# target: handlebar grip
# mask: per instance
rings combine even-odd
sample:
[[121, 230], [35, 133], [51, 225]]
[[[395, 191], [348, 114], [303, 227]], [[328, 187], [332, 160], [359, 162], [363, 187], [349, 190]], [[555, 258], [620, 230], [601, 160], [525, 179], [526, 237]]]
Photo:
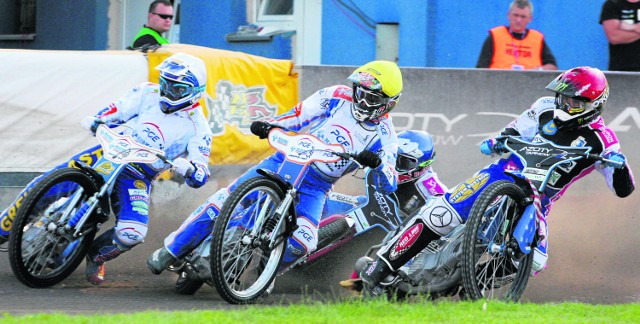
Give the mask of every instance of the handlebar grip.
[[622, 167], [624, 164], [624, 163], [619, 161], [613, 160], [608, 159], [596, 154], [590, 154], [588, 153], [583, 155], [588, 159], [592, 159], [597, 161], [613, 163], [614, 164]]
[[105, 124], [105, 122], [99, 119], [96, 119], [93, 124], [94, 125], [91, 125], [90, 131], [95, 135], [99, 126]]
[[168, 163], [172, 165], [172, 161], [170, 160], [165, 156], [161, 154], [157, 153], [155, 155], [161, 160], [166, 163]]

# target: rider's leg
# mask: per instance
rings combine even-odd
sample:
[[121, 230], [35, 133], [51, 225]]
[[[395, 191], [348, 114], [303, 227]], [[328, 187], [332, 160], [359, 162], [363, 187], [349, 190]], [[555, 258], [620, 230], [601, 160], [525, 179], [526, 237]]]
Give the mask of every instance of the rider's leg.
[[147, 231], [150, 185], [151, 181], [138, 179], [124, 173], [118, 181], [111, 196], [113, 211], [117, 218], [115, 227], [99, 236], [92, 244], [87, 255], [86, 276], [88, 281], [95, 285], [100, 285], [104, 280], [104, 263], [113, 259], [144, 241]]
[[298, 215], [297, 222], [298, 227], [291, 238], [289, 238], [286, 251], [281, 266], [283, 268], [295, 262], [316, 249], [318, 241], [318, 225], [327, 194], [331, 188], [331, 184], [313, 177], [311, 169], [306, 177], [310, 178], [299, 188], [299, 202], [295, 207]]
[[75, 155], [68, 160], [48, 171], [36, 177], [21, 191], [13, 202], [4, 210], [0, 214], [0, 244], [4, 243], [8, 238], [14, 219], [21, 204], [28, 193], [41, 179], [55, 170], [71, 166], [71, 161], [79, 161], [91, 165], [101, 156], [102, 152], [101, 146], [99, 145], [85, 150]]
[[398, 269], [421, 251], [432, 241], [448, 233], [463, 221], [447, 202], [443, 195], [432, 200], [425, 206], [413, 217], [407, 220], [380, 249], [377, 253], [376, 259], [365, 269], [360, 274], [365, 288], [369, 293], [378, 294], [382, 291], [375, 288], [390, 274]]
[[164, 246], [154, 252], [147, 258], [147, 265], [151, 272], [155, 274], [159, 274], [178, 259], [185, 256], [205, 239], [212, 232], [215, 220], [219, 214], [222, 205], [228, 196], [228, 192], [227, 188], [220, 189], [205, 202], [194, 211], [191, 214], [181, 225], [177, 230], [169, 234], [164, 240]]
[[256, 170], [261, 169], [277, 170], [277, 167], [282, 160], [274, 155], [267, 158], [246, 172], [232, 183], [228, 188], [222, 188], [208, 198], [208, 200], [193, 211], [187, 219], [182, 223], [178, 229], [165, 238], [163, 247], [153, 252], [147, 259], [147, 265], [151, 272], [155, 274], [159, 274], [167, 267], [185, 256], [198, 246], [207, 236], [211, 234], [214, 226], [214, 221], [218, 216], [224, 202], [229, 195], [235, 188], [248, 179], [259, 176]]

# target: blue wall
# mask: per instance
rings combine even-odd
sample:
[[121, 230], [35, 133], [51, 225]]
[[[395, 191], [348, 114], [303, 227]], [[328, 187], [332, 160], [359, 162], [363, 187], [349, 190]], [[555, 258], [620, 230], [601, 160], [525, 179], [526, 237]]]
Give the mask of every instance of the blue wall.
[[[292, 52], [291, 37], [280, 35], [274, 36], [270, 41], [248, 42], [227, 42], [225, 36], [237, 31], [238, 26], [247, 25], [246, 10], [246, 0], [206, 1], [193, 1], [183, 0], [181, 6], [182, 14], [180, 37], [180, 42], [182, 43], [243, 52], [276, 59], [292, 59]], [[189, 17], [198, 17], [193, 20]]]
[[108, 23], [108, 14], [109, 0], [97, 0], [93, 1], [79, 0], [67, 0], [63, 1], [36, 1], [36, 36], [34, 41], [0, 41], [0, 48], [41, 49], [68, 50], [102, 50], [107, 47]]
[[[506, 15], [511, 0], [473, 1], [420, 0], [378, 1], [352, 0], [360, 10], [377, 22], [394, 22], [400, 25], [399, 64], [403, 66], [419, 66], [469, 68], [475, 67], [484, 40], [488, 35], [488, 30], [496, 26], [508, 24]], [[579, 65], [590, 65], [606, 69], [608, 60], [608, 51], [606, 38], [598, 20], [603, 1], [568, 0], [562, 1], [550, 1], [534, 0], [534, 18], [529, 27], [544, 32], [547, 42], [557, 60], [560, 69], [567, 69]], [[375, 29], [365, 28], [353, 13], [345, 9], [335, 0], [324, 0], [323, 5], [323, 28], [322, 64], [348, 64], [357, 65], [375, 58]]]
[[[323, 21], [322, 34], [321, 65], [358, 65], [375, 58], [375, 28], [371, 27], [339, 3], [354, 4], [375, 23], [399, 23], [399, 65], [406, 67], [438, 67], [471, 68], [475, 67], [481, 46], [491, 27], [507, 24], [506, 14], [511, 0], [476, 1], [472, 0], [449, 1], [445, 0], [323, 0], [322, 9]], [[574, 0], [551, 1], [534, 0], [534, 17], [530, 27], [545, 33], [546, 40], [557, 60], [560, 70], [580, 65], [590, 65], [606, 70], [608, 63], [608, 51], [606, 37], [598, 21], [603, 0], [595, 1]], [[107, 45], [108, 12], [109, 0], [69, 0], [65, 1], [37, 1], [37, 35], [35, 41], [0, 41], [0, 48], [83, 50], [105, 50]], [[225, 35], [236, 32], [238, 27], [247, 24], [245, 0], [218, 0], [214, 1], [182, 0], [181, 35], [182, 43], [239, 51], [272, 58], [292, 59], [292, 39], [286, 35], [280, 35], [267, 42], [228, 43], [225, 39]], [[0, 11], [0, 19], [8, 13]]]

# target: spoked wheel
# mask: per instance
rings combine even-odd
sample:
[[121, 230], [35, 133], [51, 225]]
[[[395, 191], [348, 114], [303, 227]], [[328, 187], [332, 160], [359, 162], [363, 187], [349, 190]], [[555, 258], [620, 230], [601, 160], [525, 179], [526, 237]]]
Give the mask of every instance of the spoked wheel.
[[60, 282], [70, 275], [82, 261], [96, 234], [96, 230], [92, 230], [78, 239], [74, 239], [66, 234], [61, 234], [58, 229], [64, 226], [60, 219], [71, 217], [87, 199], [95, 193], [98, 189], [93, 179], [80, 170], [71, 168], [65, 168], [53, 172], [39, 181], [27, 195], [15, 218], [9, 241], [9, 255], [11, 267], [14, 274], [21, 282], [30, 287], [39, 288], [49, 287]]
[[[284, 194], [277, 184], [269, 179], [260, 177], [248, 180], [233, 191], [226, 201], [215, 223], [211, 249], [211, 265], [213, 281], [218, 292], [227, 302], [235, 304], [245, 304], [252, 303], [267, 290], [275, 277], [284, 254], [287, 238], [283, 237], [284, 227], [282, 223], [284, 217], [278, 217], [275, 212], [282, 201]], [[276, 245], [271, 244], [274, 238], [282, 240]]]
[[462, 267], [465, 296], [472, 300], [485, 299], [517, 302], [521, 297], [527, 285], [532, 263], [533, 253], [523, 256], [517, 253], [510, 253], [519, 249], [512, 235], [518, 219], [523, 212], [524, 208], [520, 203], [525, 197], [525, 193], [516, 184], [509, 181], [499, 181], [488, 186], [475, 202], [467, 220], [463, 245], [463, 258]]

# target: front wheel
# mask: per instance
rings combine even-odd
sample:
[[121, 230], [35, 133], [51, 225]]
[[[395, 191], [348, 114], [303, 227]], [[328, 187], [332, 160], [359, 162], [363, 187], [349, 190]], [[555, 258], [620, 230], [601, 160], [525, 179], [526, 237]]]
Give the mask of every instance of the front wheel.
[[467, 220], [463, 243], [462, 277], [466, 297], [472, 300], [484, 299], [517, 302], [521, 297], [527, 285], [532, 263], [533, 253], [522, 256], [517, 252], [518, 246], [512, 234], [525, 207], [521, 203], [526, 196], [522, 189], [512, 182], [504, 180], [493, 183], [484, 190], [475, 202]]
[[275, 226], [280, 222], [284, 221], [282, 215], [278, 216], [276, 212], [284, 197], [284, 193], [274, 181], [261, 177], [248, 180], [236, 188], [225, 201], [219, 216], [215, 222], [211, 250], [211, 265], [213, 282], [219, 294], [228, 302], [234, 304], [247, 304], [252, 303], [267, 290], [275, 277], [282, 259], [287, 242], [286, 236], [278, 245], [270, 246], [274, 238], [283, 238], [284, 226]]
[[66, 222], [60, 220], [66, 217], [70, 217], [93, 195], [98, 191], [98, 187], [91, 177], [80, 170], [72, 168], [58, 169], [40, 180], [27, 195], [16, 216], [9, 240], [9, 255], [11, 268], [15, 276], [28, 287], [41, 288], [52, 286], [60, 282], [70, 275], [82, 261], [95, 236], [97, 229], [88, 230], [84, 236], [75, 238], [61, 231]]

